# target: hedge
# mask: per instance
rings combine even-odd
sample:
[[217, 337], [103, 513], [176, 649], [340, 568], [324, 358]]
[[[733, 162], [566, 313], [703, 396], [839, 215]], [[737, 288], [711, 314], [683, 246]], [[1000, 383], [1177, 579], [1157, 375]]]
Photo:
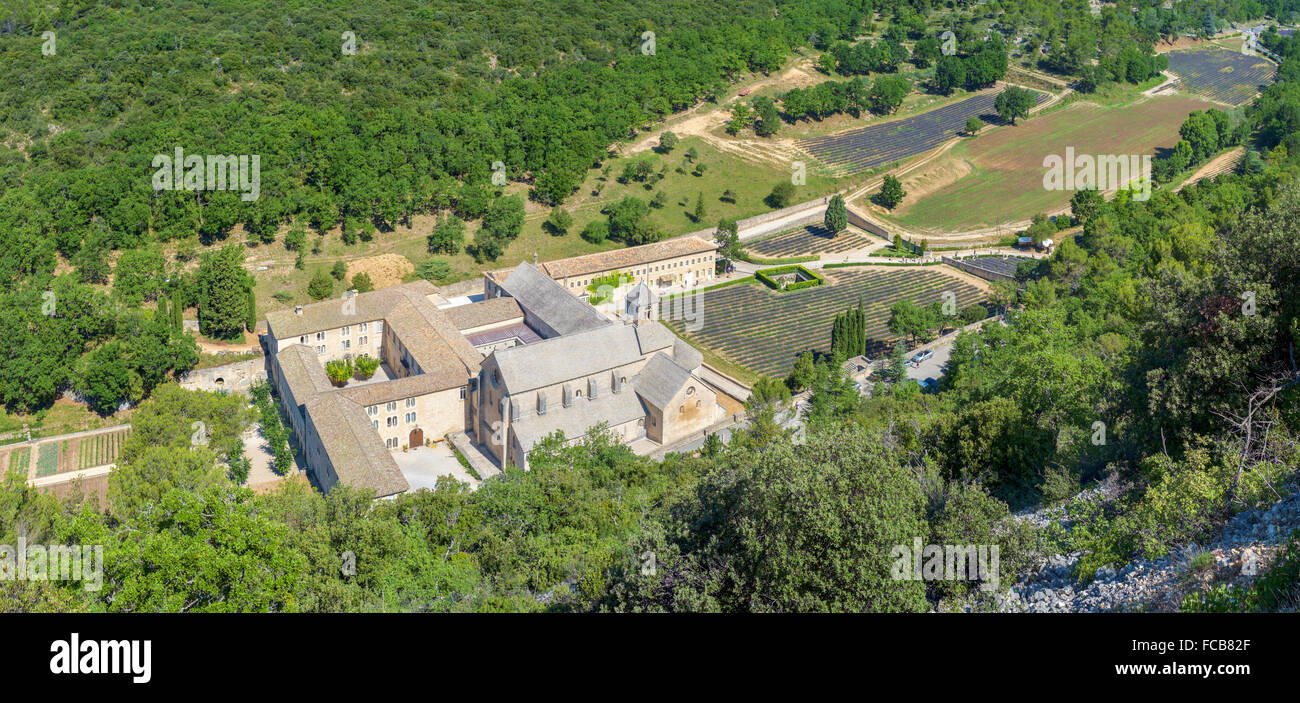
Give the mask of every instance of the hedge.
[[[824, 280], [820, 275], [800, 265], [792, 265], [756, 271], [754, 277], [772, 289], [779, 291], [795, 291], [821, 285]], [[801, 272], [809, 276], [809, 280], [792, 283], [783, 287], [769, 276], [776, 275], [781, 275], [795, 272]]]

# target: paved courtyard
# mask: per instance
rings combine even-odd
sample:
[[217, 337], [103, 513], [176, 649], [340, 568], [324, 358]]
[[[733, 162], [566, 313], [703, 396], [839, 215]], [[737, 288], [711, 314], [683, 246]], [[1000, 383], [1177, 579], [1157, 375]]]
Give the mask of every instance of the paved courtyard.
[[391, 453], [412, 491], [422, 488], [434, 489], [440, 476], [449, 475], [475, 488], [479, 487], [480, 481], [472, 477], [457, 460], [447, 442], [438, 442], [430, 447], [418, 447], [404, 452], [400, 451]]

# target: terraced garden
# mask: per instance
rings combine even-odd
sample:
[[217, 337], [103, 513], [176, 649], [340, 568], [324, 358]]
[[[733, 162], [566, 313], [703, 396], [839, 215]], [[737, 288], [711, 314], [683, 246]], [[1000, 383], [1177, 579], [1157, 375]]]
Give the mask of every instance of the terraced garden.
[[1180, 77], [1183, 91], [1232, 105], [1241, 105], [1251, 100], [1255, 94], [1274, 80], [1276, 70], [1273, 64], [1259, 57], [1221, 49], [1200, 49], [1187, 51], [1168, 52], [1169, 70]]
[[906, 298], [922, 305], [942, 301], [942, 292], [953, 291], [959, 308], [986, 300], [982, 289], [934, 269], [917, 267], [866, 267], [862, 268], [825, 270], [827, 284], [805, 290], [775, 293], [760, 285], [739, 285], [705, 291], [697, 309], [703, 312], [703, 330], [687, 331], [668, 306], [661, 307], [661, 317], [675, 332], [753, 371], [781, 378], [790, 371], [800, 353], [809, 350], [829, 350], [833, 316], [861, 300], [870, 322], [868, 330], [868, 355], [875, 357], [887, 352], [895, 339], [887, 327], [890, 306]]
[[[967, 118], [974, 115], [991, 124], [1001, 123], [994, 108], [996, 92], [990, 91], [916, 116], [852, 130], [838, 134], [801, 140], [799, 144], [815, 157], [828, 165], [841, 168], [850, 173], [859, 172], [925, 152], [936, 147], [964, 130]], [[1050, 97], [1045, 93], [1033, 90], [1037, 102], [1041, 103]]]
[[828, 253], [838, 253], [860, 249], [871, 243], [867, 238], [857, 233], [847, 230], [835, 235], [820, 225], [809, 225], [803, 227], [779, 233], [750, 242], [745, 245], [745, 250], [757, 256], [769, 258], [779, 258]]

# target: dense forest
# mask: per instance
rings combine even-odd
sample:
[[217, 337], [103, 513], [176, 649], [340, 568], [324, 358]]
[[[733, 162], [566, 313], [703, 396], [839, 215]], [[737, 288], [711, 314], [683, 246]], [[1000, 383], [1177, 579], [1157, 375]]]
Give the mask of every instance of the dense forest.
[[[511, 471], [474, 492], [453, 481], [383, 503], [344, 488], [323, 496], [300, 483], [260, 496], [230, 480], [241, 463], [238, 436], [254, 411], [232, 396], [181, 391], [158, 371], [184, 365], [192, 350], [176, 340], [160, 360], [142, 335], [171, 340], [174, 314], [136, 308], [135, 299], [172, 299], [139, 272], [109, 299], [73, 274], [52, 275], [57, 253], [71, 258], [96, 236], [106, 251], [195, 236], [216, 242], [238, 221], [258, 233], [295, 218], [381, 228], [422, 209], [459, 209], [466, 218], [484, 214], [495, 196], [487, 168], [501, 159], [546, 202], [559, 201], [614, 138], [706, 96], [740, 71], [772, 69], [796, 45], [851, 39], [868, 3], [663, 3], [494, 8], [466, 3], [271, 6], [237, 3], [238, 17], [196, 4], [44, 7], [0, 22], [1, 119], [9, 134], [0, 169], [1, 315], [31, 340], [6, 351], [0, 383], [11, 406], [48, 402], [87, 354], [126, 364], [154, 393], [137, 410], [104, 506], [46, 497], [11, 473], [0, 488], [0, 542], [105, 544], [105, 588], [36, 581], [0, 581], [0, 610], [215, 611], [917, 611], [988, 603], [962, 583], [891, 580], [889, 547], [919, 537], [935, 543], [999, 543], [1006, 583], [1040, 554], [1084, 551], [1076, 577], [1208, 537], [1233, 513], [1277, 500], [1300, 467], [1300, 374], [1294, 355], [1300, 340], [1300, 58], [1296, 41], [1269, 36], [1264, 43], [1285, 58], [1277, 79], [1227, 133], [1253, 155], [1239, 171], [1143, 202], [1078, 198], [1071, 216], [1085, 225], [1012, 293], [1007, 321], [959, 336], [938, 395], [901, 382], [863, 401], [832, 358], [802, 369], [801, 379], [766, 379], [751, 403], [752, 426], [725, 446], [711, 441], [698, 455], [643, 459], [597, 431], [576, 447], [551, 440], [535, 451], [529, 472]], [[1090, 16], [1085, 1], [970, 4], [1010, 35], [1031, 24], [1063, 72], [1085, 58], [1117, 58], [1132, 41], [1297, 10], [1295, 2], [1144, 2]], [[230, 193], [155, 193], [148, 188], [149, 158], [179, 141], [219, 153], [263, 152], [262, 199], [250, 207]], [[180, 300], [221, 299], [218, 326], [238, 328], [247, 296], [234, 253], [214, 248]], [[805, 432], [792, 434], [773, 419], [795, 384], [812, 390]], [[1007, 518], [1012, 511], [1039, 504], [1063, 505], [1072, 525], [1035, 529]], [[1205, 112], [1183, 137], [1222, 147], [1218, 120]], [[1256, 594], [1221, 592], [1195, 607], [1264, 607]], [[1103, 476], [1122, 488], [1113, 501], [1084, 501], [1074, 496]], [[340, 32], [355, 31], [360, 49], [353, 64], [337, 54]], [[58, 32], [58, 63], [39, 52], [46, 26]], [[190, 426], [196, 419], [210, 427], [212, 442], [194, 448]], [[646, 29], [657, 32], [656, 63], [637, 48]], [[50, 374], [31, 397], [19, 394], [34, 370]], [[62, 313], [40, 313], [46, 290], [57, 291]], [[129, 266], [148, 273], [158, 262], [139, 256]], [[340, 568], [347, 553], [355, 555], [355, 574]]]

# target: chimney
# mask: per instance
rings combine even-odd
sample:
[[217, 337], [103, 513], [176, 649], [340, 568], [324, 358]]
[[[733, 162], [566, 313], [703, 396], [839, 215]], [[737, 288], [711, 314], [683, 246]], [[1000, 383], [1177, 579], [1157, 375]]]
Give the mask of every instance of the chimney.
[[355, 289], [349, 289], [346, 294], [349, 298], [355, 297], [357, 294], [357, 290]]
[[303, 306], [299, 305], [295, 306], [294, 311], [296, 315], [301, 316], [303, 312]]

